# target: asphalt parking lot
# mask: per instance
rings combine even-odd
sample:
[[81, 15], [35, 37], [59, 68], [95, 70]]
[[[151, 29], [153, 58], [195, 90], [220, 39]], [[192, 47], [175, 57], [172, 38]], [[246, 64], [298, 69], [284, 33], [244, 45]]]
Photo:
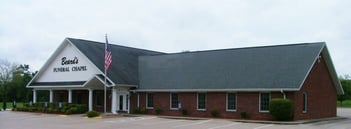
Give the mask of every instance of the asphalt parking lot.
[[342, 119], [336, 120], [315, 122], [307, 124], [284, 125], [280, 124], [247, 123], [243, 122], [235, 122], [231, 120], [227, 119], [209, 119], [195, 120], [175, 119], [161, 118], [157, 116], [148, 116], [128, 117], [124, 117], [120, 116], [108, 118], [96, 119], [89, 119], [85, 118], [81, 115], [64, 115], [46, 114], [30, 113], [20, 112], [4, 111], [0, 112], [0, 129], [141, 129], [139, 128], [148, 129], [183, 129], [187, 128], [196, 129], [223, 129], [227, 128], [234, 129], [303, 129], [351, 129], [351, 109], [343, 108], [338, 108], [338, 116], [345, 117], [347, 119]]

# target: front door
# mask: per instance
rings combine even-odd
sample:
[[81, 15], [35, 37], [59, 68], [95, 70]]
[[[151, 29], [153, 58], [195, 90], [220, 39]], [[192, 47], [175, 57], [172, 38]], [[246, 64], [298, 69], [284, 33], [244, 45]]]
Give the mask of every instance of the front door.
[[123, 105], [124, 101], [123, 103], [124, 98], [123, 100], [123, 95], [120, 95], [119, 98], [119, 111], [123, 111]]

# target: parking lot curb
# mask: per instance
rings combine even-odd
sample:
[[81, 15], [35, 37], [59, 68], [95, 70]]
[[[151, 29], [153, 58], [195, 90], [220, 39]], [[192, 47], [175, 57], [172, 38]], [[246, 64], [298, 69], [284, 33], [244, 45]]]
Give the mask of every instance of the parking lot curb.
[[306, 124], [311, 123], [327, 121], [331, 121], [347, 119], [348, 118], [342, 117], [333, 117], [329, 118], [317, 119], [306, 120], [290, 121], [268, 121], [252, 120], [231, 120], [235, 122], [251, 123], [255, 123], [270, 124], [274, 124], [289, 125]]

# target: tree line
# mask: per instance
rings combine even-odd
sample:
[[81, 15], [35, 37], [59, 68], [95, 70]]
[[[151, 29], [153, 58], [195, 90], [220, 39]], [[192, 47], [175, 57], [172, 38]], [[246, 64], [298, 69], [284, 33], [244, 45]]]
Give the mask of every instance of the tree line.
[[[21, 64], [19, 65], [15, 63], [2, 59], [0, 59], [0, 102], [3, 102], [3, 106], [5, 106], [1, 108], [6, 108], [6, 102], [14, 102], [12, 101], [21, 102], [28, 102], [32, 100], [32, 89], [28, 88], [26, 88], [26, 86], [34, 76], [37, 72], [32, 72], [28, 69], [30, 69], [29, 65], [25, 64]], [[38, 96], [42, 96], [43, 98], [39, 98], [39, 100], [45, 98], [48, 98], [48, 93], [42, 92], [40, 92]]]

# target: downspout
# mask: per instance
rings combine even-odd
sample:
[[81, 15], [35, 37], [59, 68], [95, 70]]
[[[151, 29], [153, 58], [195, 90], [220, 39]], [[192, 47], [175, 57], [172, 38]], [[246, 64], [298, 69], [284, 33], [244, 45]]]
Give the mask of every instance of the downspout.
[[282, 88], [281, 90], [282, 95], [283, 94], [284, 99], [286, 99], [286, 95], [283, 90]]

